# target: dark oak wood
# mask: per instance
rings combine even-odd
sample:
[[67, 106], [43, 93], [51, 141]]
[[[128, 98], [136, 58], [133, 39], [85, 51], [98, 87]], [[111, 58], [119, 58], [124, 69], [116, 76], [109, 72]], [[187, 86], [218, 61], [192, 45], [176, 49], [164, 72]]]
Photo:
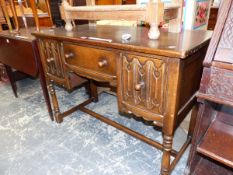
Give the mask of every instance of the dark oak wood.
[[226, 149], [226, 146], [233, 145], [233, 129], [232, 124], [228, 124], [220, 121], [213, 121], [209, 127], [205, 135], [205, 139], [203, 139], [200, 143], [197, 148], [197, 151], [217, 161], [222, 162], [228, 166], [232, 168], [233, 168], [233, 149], [230, 150]]
[[122, 4], [136, 4], [136, 0], [122, 0]]
[[[162, 31], [159, 40], [149, 40], [147, 36], [148, 28], [140, 27], [95, 26], [81, 25], [78, 29], [71, 32], [66, 32], [64, 28], [58, 28], [51, 30], [44, 30], [32, 33], [37, 37], [40, 48], [40, 53], [47, 81], [50, 82], [50, 94], [53, 100], [56, 122], [62, 122], [64, 117], [77, 109], [81, 110], [117, 128], [158, 148], [163, 150], [163, 155], [161, 167], [161, 174], [166, 175], [170, 173], [175, 166], [191, 140], [193, 133], [193, 126], [195, 123], [195, 115], [193, 115], [187, 140], [181, 149], [176, 154], [172, 147], [174, 132], [184, 118], [194, 105], [196, 99], [194, 95], [199, 87], [202, 70], [202, 64], [212, 32], [202, 31], [187, 31], [179, 34]], [[53, 87], [54, 82], [63, 86], [67, 89], [71, 88], [67, 80], [70, 72], [80, 75], [91, 80], [91, 85], [92, 101], [97, 97], [96, 84], [92, 81], [107, 82], [117, 89], [118, 104], [119, 112], [124, 113], [133, 114], [139, 117], [152, 122], [153, 124], [162, 128], [163, 136], [163, 142], [160, 146], [156, 143], [153, 143], [146, 138], [118, 124], [103, 118], [104, 117], [79, 105], [65, 112], [61, 113], [58, 103], [55, 91]], [[121, 40], [121, 35], [125, 33], [129, 33], [133, 36], [129, 42], [125, 42]], [[107, 42], [96, 40], [88, 39], [85, 37], [94, 37], [113, 40], [111, 42]], [[174, 156], [174, 161], [171, 163], [171, 156]], [[50, 64], [56, 60], [56, 64], [52, 65]]]
[[[138, 53], [144, 53], [148, 54], [166, 56], [172, 58], [180, 58], [182, 59], [197, 52], [199, 48], [207, 45], [212, 34], [212, 32], [200, 31], [186, 31], [183, 33], [178, 34], [176, 33], [170, 33], [165, 31], [161, 31], [161, 35], [159, 40], [150, 40], [146, 34], [149, 29], [145, 27], [128, 27], [120, 26], [122, 27], [112, 26], [96, 26], [96, 27], [85, 25], [80, 25], [79, 27], [70, 33], [63, 28], [59, 28], [47, 30], [42, 30], [42, 32], [36, 34], [37, 37], [49, 39], [60, 40], [60, 41], [64, 40], [67, 42], [87, 44], [90, 46], [95, 46], [134, 52]], [[107, 42], [103, 42], [86, 39], [81, 38], [84, 37], [96, 37], [110, 39], [113, 41], [111, 43]], [[122, 34], [126, 34], [124, 33], [128, 33], [132, 35], [130, 42], [124, 43], [121, 39]]]
[[[1, 62], [7, 65], [12, 65], [10, 66], [18, 70], [23, 70], [22, 72], [26, 73], [32, 76], [36, 76], [37, 75], [36, 62], [34, 57], [33, 42], [35, 43], [35, 40], [30, 42], [20, 40], [16, 38], [17, 39], [10, 38], [3, 36], [1, 36], [0, 40], [0, 45], [1, 45], [0, 49], [1, 55]], [[22, 56], [25, 59], [23, 60], [22, 61]], [[13, 58], [11, 59], [8, 58]]]
[[80, 75], [85, 75], [86, 77], [89, 73], [89, 77], [96, 80], [101, 81], [116, 81], [116, 57], [117, 57], [116, 53], [111, 51], [90, 47], [80, 45], [76, 45], [69, 43], [65, 43], [63, 44], [64, 50], [65, 64], [72, 70], [76, 72]]
[[206, 158], [201, 159], [198, 163], [198, 167], [197, 165], [198, 168], [194, 169], [195, 170], [191, 173], [194, 175], [209, 175], [207, 174], [216, 175], [232, 175], [232, 173], [228, 170], [231, 170], [227, 167], [221, 166], [217, 164], [216, 164], [212, 161], [211, 161]]
[[233, 31], [232, 29], [233, 9], [232, 11], [233, 4], [232, 0], [222, 2], [220, 7], [219, 16], [207, 53], [204, 63], [205, 67], [203, 73], [199, 91], [197, 96], [200, 103], [197, 118], [197, 122], [194, 133], [194, 136], [187, 166], [186, 174], [195, 175], [206, 175], [221, 174], [232, 175], [233, 173], [233, 122], [233, 74], [232, 63], [233, 41], [231, 36]]
[[15, 82], [12, 70], [10, 66], [5, 65], [6, 70], [9, 80], [11, 84], [11, 87], [16, 98], [17, 97], [18, 97], [17, 93], [17, 89], [16, 82]]
[[[51, 119], [53, 121], [53, 117], [52, 110], [48, 93], [44, 76], [39, 57], [39, 53], [37, 48], [37, 44], [35, 38], [30, 35], [30, 31], [22, 30], [21, 30], [20, 34], [11, 33], [8, 31], [2, 31], [0, 34], [0, 62], [2, 62], [6, 67], [7, 74], [9, 78], [14, 94], [17, 98], [17, 88], [15, 82], [21, 79], [26, 75], [33, 77], [41, 76], [40, 77], [40, 79], [41, 85], [47, 106], [48, 112]], [[12, 68], [18, 70], [15, 72], [12, 71]], [[24, 75], [23, 77], [22, 76], [18, 77], [17, 77], [17, 73], [19, 75]], [[33, 30], [35, 29], [30, 29]]]
[[210, 10], [209, 18], [208, 23], [207, 29], [210, 30], [214, 30], [217, 20], [218, 16], [218, 12], [219, 8], [217, 7], [211, 7]]
[[[40, 26], [43, 27], [52, 27], [53, 25], [49, 16], [42, 16], [44, 17], [39, 17], [38, 20]], [[27, 17], [27, 23], [28, 27], [34, 27], [35, 25], [35, 21], [33, 17]], [[25, 27], [23, 21], [21, 17], [16, 18], [18, 19], [20, 29]]]
[[5, 66], [4, 64], [0, 63], [0, 81], [8, 81], [8, 79]]

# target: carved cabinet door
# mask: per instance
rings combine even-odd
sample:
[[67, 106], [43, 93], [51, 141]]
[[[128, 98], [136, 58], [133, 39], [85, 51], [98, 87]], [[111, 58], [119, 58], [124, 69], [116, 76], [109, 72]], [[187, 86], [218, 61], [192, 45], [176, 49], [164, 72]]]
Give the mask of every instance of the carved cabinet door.
[[124, 112], [133, 113], [144, 118], [148, 120], [154, 120], [162, 122], [163, 115], [164, 115], [166, 95], [167, 75], [167, 59], [159, 57], [140, 56], [131, 54], [121, 54], [121, 58], [118, 65], [119, 66], [118, 73], [118, 103], [120, 111]]
[[45, 73], [48, 76], [53, 77], [53, 79], [56, 79], [59, 83], [59, 79], [61, 82], [64, 78], [65, 80], [65, 75], [64, 70], [62, 66], [61, 52], [61, 48], [60, 43], [54, 40], [44, 39], [40, 39], [39, 42], [41, 59]]

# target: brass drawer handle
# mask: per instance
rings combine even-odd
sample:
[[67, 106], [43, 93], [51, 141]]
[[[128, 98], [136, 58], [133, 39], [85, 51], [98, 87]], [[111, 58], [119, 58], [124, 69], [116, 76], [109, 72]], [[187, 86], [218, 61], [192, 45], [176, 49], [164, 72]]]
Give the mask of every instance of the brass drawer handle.
[[66, 53], [65, 56], [66, 59], [73, 58], [74, 57], [74, 53], [70, 52], [71, 53]]
[[107, 65], [108, 63], [106, 59], [102, 60], [98, 62], [98, 66], [101, 68]]
[[140, 91], [145, 84], [143, 83], [145, 82], [140, 82], [140, 83], [135, 85], [135, 89], [136, 91]]
[[54, 61], [54, 58], [51, 58], [47, 59], [47, 62], [50, 63]]

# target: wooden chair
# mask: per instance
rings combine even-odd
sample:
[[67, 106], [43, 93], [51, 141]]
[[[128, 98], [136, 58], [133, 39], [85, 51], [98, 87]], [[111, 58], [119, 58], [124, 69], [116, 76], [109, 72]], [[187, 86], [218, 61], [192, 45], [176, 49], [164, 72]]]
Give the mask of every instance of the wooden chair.
[[158, 39], [160, 33], [158, 27], [161, 22], [165, 21], [169, 21], [169, 32], [181, 32], [181, 24], [183, 1], [181, 0], [173, 0], [172, 3], [164, 3], [159, 0], [153, 3], [153, 0], [149, 0], [148, 5], [95, 5], [95, 0], [86, 0], [87, 6], [82, 6], [76, 7], [72, 6], [72, 0], [68, 2], [67, 0], [63, 0], [61, 8], [61, 17], [66, 21], [65, 29], [70, 32], [73, 28], [72, 19], [76, 19], [99, 20], [120, 20], [122, 19], [130, 21], [144, 21], [150, 24], [150, 29], [147, 36], [151, 39]]
[[2, 10], [1, 6], [0, 8], [0, 31], [2, 31], [2, 24], [6, 24], [6, 23]]
[[[25, 3], [22, 2], [22, 0], [15, 1], [11, 0], [1, 0], [1, 6], [3, 7], [5, 16], [10, 30], [12, 31], [12, 26], [9, 20], [11, 16], [14, 20], [15, 31], [19, 31], [19, 28], [23, 26], [23, 27], [27, 28], [31, 26], [35, 25], [37, 30], [39, 31], [40, 26], [46, 27], [50, 27], [54, 25], [52, 21], [50, 8], [49, 1], [45, 0], [46, 12], [42, 12], [38, 13], [38, 8], [37, 8], [34, 0], [24, 1]], [[25, 9], [31, 11], [29, 12], [25, 12]], [[29, 24], [31, 23], [33, 25], [28, 25], [29, 22]], [[25, 8], [25, 6], [27, 7], [29, 8]]]

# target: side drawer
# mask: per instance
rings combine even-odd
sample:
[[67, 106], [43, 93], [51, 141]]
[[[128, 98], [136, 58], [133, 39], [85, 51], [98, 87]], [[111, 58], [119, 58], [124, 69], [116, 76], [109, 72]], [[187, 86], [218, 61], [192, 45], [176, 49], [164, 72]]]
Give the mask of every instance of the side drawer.
[[148, 120], [157, 121], [162, 123], [162, 119], [164, 114], [167, 88], [167, 60], [159, 57], [154, 58], [145, 56], [139, 56], [128, 54], [122, 54], [121, 58], [121, 62], [119, 66], [120, 76], [118, 81], [119, 85], [118, 92], [120, 98], [118, 98], [118, 103], [120, 107], [122, 112], [134, 113], [135, 115], [142, 116]]
[[106, 81], [110, 82], [116, 79], [116, 63], [117, 53], [111, 50], [96, 48], [88, 46], [75, 45], [73, 44], [68, 43], [64, 43], [64, 56], [66, 65], [72, 70], [77, 73], [88, 78], [94, 79], [100, 81]]

